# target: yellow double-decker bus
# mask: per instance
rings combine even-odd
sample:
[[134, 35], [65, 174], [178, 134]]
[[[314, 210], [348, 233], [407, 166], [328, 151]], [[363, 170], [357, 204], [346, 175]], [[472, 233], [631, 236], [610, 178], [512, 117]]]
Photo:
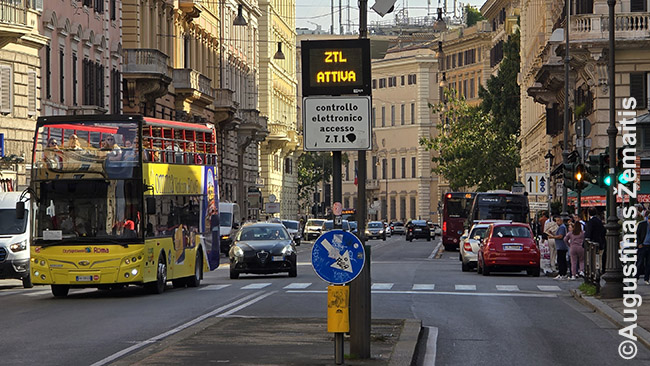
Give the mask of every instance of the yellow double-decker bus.
[[36, 129], [30, 187], [32, 211], [31, 275], [34, 285], [51, 285], [53, 296], [66, 297], [71, 287], [121, 288], [131, 284], [143, 285], [155, 293], [162, 293], [170, 280], [175, 287], [198, 286], [205, 272], [219, 266], [219, 202], [216, 135], [212, 125], [168, 121], [138, 116], [118, 115], [95, 116], [59, 116], [38, 118]]

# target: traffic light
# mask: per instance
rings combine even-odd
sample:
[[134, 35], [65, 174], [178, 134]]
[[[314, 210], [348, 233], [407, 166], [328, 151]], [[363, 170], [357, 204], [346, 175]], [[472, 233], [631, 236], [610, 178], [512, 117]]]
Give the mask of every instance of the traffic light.
[[564, 184], [567, 188], [572, 190], [576, 190], [576, 182], [575, 178], [576, 174], [576, 168], [577, 164], [574, 162], [563, 163], [563, 168]]
[[587, 184], [586, 180], [587, 176], [588, 172], [587, 174], [586, 168], [584, 164], [579, 163], [575, 165], [574, 176], [574, 183], [575, 189], [576, 191], [580, 191], [584, 189], [585, 188]]
[[[617, 151], [617, 164], [616, 171], [617, 183], [620, 183], [624, 185], [628, 185], [634, 182], [628, 174], [626, 174], [627, 169], [624, 168], [625, 148], [620, 146]], [[631, 157], [634, 159], [634, 156]]]
[[609, 167], [609, 157], [607, 149], [605, 152], [597, 155], [590, 155], [588, 159], [587, 166], [587, 171], [588, 175], [586, 179], [590, 181], [592, 184], [596, 184], [600, 187], [605, 188], [611, 185], [611, 177], [608, 173]]

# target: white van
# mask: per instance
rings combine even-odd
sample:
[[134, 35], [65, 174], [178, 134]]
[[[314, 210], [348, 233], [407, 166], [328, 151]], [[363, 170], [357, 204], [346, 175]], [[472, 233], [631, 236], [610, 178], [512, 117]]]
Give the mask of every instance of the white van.
[[[30, 275], [30, 236], [29, 203], [25, 203], [25, 213], [21, 219], [17, 219], [17, 209], [16, 204], [20, 199], [22, 192], [0, 192], [0, 279], [17, 279], [22, 280], [24, 289], [33, 287]], [[29, 196], [22, 200], [27, 201]]]
[[242, 219], [239, 207], [237, 203], [233, 203], [219, 202], [219, 221], [221, 238], [220, 239], [220, 249], [222, 253], [226, 254], [228, 253], [234, 236], [239, 228]]

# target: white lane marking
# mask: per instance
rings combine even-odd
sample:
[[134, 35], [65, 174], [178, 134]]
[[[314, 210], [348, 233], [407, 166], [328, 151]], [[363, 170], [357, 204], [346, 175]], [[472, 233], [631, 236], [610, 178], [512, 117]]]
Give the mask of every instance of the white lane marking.
[[436, 246], [432, 252], [428, 257], [427, 259], [434, 259], [436, 255], [437, 255], [440, 248], [442, 244], [442, 241], [440, 241]]
[[[156, 342], [181, 331], [208, 318], [216, 315], [229, 308], [248, 301], [245, 305], [248, 306], [256, 302], [273, 293], [264, 294], [264, 291], [258, 291], [209, 312], [168, 331], [135, 344], [134, 345], [98, 361], [90, 366], [99, 366], [107, 364], [127, 354], [152, 343]], [[254, 299], [249, 301], [252, 297]]]
[[[489, 293], [467, 292], [459, 292], [415, 291], [398, 291], [393, 290], [389, 291], [372, 291], [373, 294], [406, 294], [411, 295], [415, 294], [432, 295], [450, 295], [473, 296], [481, 296], [504, 297], [524, 297], [547, 298], [558, 298], [557, 294], [544, 294], [540, 293], [536, 294], [532, 293]], [[288, 290], [287, 293], [321, 293], [326, 294], [327, 290]]]
[[561, 288], [555, 285], [546, 286], [544, 285], [538, 285], [537, 288], [542, 291], [562, 291]]
[[221, 284], [219, 285], [211, 285], [205, 286], [200, 288], [199, 291], [210, 290], [219, 290], [231, 286], [228, 284]]
[[284, 287], [284, 289], [305, 289], [311, 285], [313, 283], [292, 283]]
[[373, 283], [371, 287], [371, 290], [391, 290], [394, 284], [392, 283]]
[[412, 288], [412, 290], [434, 290], [435, 288], [435, 284], [414, 284]]
[[496, 285], [497, 290], [500, 291], [520, 291], [520, 290], [517, 285]]
[[458, 291], [476, 291], [476, 285], [455, 285], [455, 290]]
[[271, 283], [252, 283], [254, 284], [250, 284], [243, 287], [241, 289], [247, 290], [248, 289], [261, 289], [271, 285]]
[[422, 366], [435, 366], [436, 355], [437, 351], [437, 347], [438, 327], [428, 327], [428, 334], [426, 346], [425, 354]]
[[221, 314], [217, 314], [216, 317], [226, 317], [232, 314], [253, 304], [271, 295], [276, 293], [278, 291], [272, 291], [270, 292], [259, 296], [259, 297], [249, 301], [248, 302], [241, 305]]

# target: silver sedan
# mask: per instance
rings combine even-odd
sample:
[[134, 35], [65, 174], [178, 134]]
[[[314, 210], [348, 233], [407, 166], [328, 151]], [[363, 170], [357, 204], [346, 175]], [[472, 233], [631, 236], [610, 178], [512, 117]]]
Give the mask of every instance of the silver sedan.
[[476, 267], [478, 262], [477, 254], [480, 246], [480, 242], [485, 236], [490, 224], [475, 224], [471, 229], [468, 235], [464, 235], [459, 246], [460, 252], [459, 256], [461, 261], [462, 267], [461, 266], [463, 272], [467, 272]]

